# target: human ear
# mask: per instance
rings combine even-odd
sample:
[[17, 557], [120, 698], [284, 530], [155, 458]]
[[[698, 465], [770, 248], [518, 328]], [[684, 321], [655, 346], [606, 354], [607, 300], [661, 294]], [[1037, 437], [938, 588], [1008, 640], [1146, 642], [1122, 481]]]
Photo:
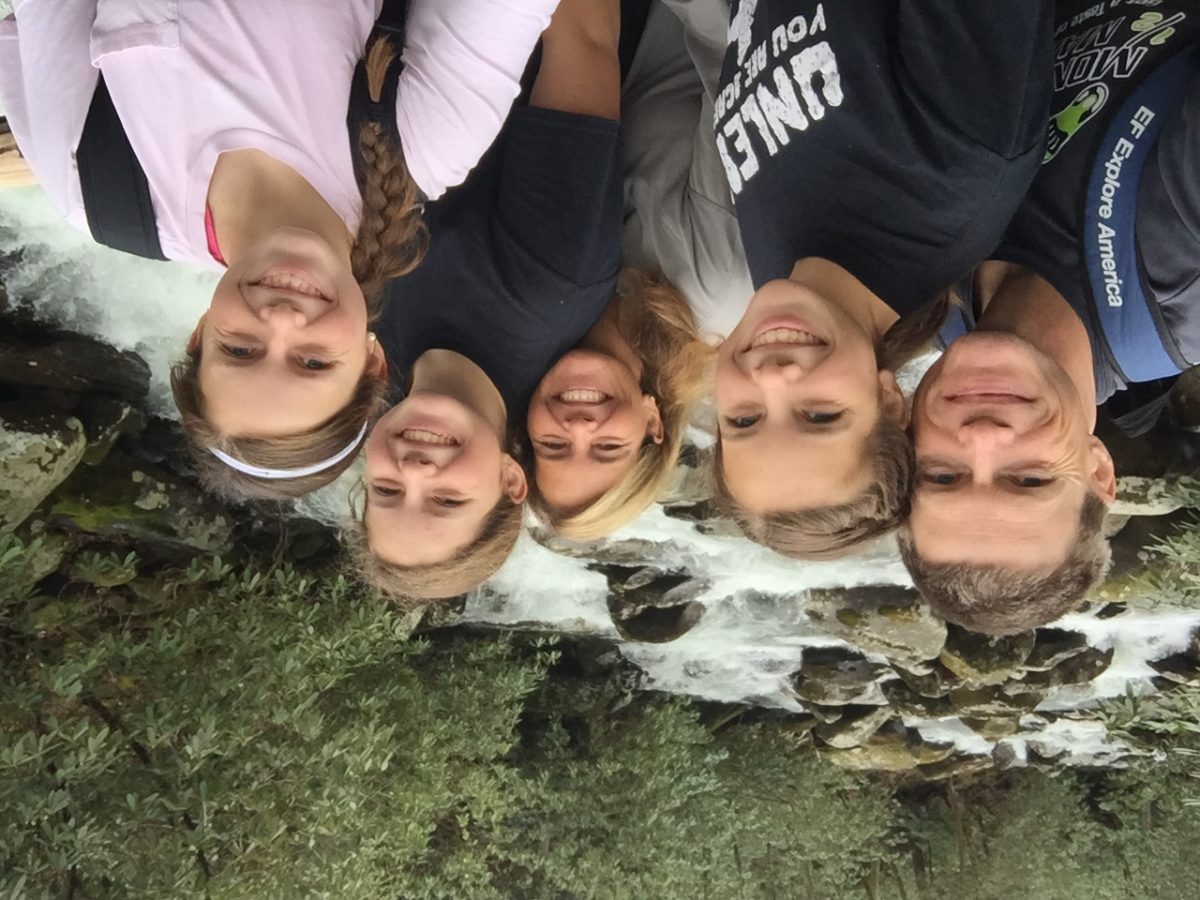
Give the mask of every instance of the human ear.
[[365, 373], [379, 381], [386, 381], [388, 377], [388, 364], [385, 351], [373, 333], [368, 333], [368, 355], [365, 369]]
[[656, 398], [652, 394], [643, 393], [642, 397], [643, 409], [647, 416], [647, 421], [645, 437], [660, 445], [665, 441], [665, 430]]
[[204, 313], [199, 319], [193, 331], [189, 337], [186, 349], [186, 353], [190, 356], [197, 356], [201, 348], [203, 331], [206, 320], [207, 313]]
[[1091, 469], [1089, 473], [1089, 488], [1106, 504], [1110, 504], [1115, 500], [1116, 488], [1115, 467], [1111, 455], [1103, 443], [1094, 435], [1088, 435], [1088, 450]]
[[505, 453], [502, 457], [502, 480], [505, 495], [514, 503], [524, 503], [528, 493], [528, 484], [526, 474], [522, 468], [511, 455]]
[[882, 415], [893, 421], [902, 429], [907, 429], [909, 422], [910, 410], [901, 390], [892, 371], [881, 368], [878, 373], [881, 409]]

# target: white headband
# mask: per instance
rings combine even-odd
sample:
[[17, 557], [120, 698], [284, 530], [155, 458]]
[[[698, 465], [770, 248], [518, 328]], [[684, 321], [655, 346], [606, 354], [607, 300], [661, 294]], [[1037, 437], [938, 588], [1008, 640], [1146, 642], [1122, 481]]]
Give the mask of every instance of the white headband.
[[330, 458], [318, 463], [294, 469], [274, 469], [255, 466], [238, 460], [216, 447], [208, 447], [209, 451], [222, 462], [234, 469], [245, 474], [263, 479], [276, 480], [299, 478], [324, 471], [336, 465], [357, 450], [359, 444], [367, 432], [367, 425], [365, 421], [357, 435], [350, 444]]

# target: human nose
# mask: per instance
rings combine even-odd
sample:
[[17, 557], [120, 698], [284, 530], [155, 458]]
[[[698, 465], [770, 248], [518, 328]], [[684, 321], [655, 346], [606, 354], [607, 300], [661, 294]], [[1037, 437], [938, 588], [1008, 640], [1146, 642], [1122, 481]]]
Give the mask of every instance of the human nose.
[[436, 475], [449, 461], [453, 455], [452, 448], [433, 445], [423, 445], [408, 441], [399, 436], [394, 436], [390, 442], [391, 456], [398, 476], [408, 475], [414, 478], [423, 479]]
[[958, 431], [959, 442], [965, 446], [980, 450], [1012, 446], [1016, 436], [1014, 429], [1009, 423], [995, 417], [986, 415], [978, 415], [963, 422]]
[[599, 426], [599, 418], [594, 410], [584, 408], [566, 409], [561, 418], [561, 423], [566, 430], [573, 432], [592, 432]]
[[265, 324], [270, 325], [274, 323], [288, 324], [297, 329], [303, 328], [308, 324], [309, 318], [305, 311], [299, 308], [290, 301], [281, 299], [281, 300], [264, 304], [257, 309], [257, 317]]
[[249, 306], [265, 321], [267, 317], [289, 314], [298, 317], [296, 321], [298, 326], [304, 325], [329, 311], [330, 304], [319, 297], [296, 291], [288, 291], [257, 284], [244, 289], [244, 295]]
[[752, 369], [752, 377], [756, 384], [762, 387], [793, 384], [799, 381], [804, 375], [804, 370], [798, 361], [787, 355], [767, 356]]

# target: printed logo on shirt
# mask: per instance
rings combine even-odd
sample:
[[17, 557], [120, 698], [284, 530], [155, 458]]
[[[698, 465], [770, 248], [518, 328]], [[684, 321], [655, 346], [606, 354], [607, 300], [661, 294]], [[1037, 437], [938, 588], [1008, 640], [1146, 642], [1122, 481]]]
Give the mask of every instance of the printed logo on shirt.
[[[1165, 46], [1178, 32], [1177, 27], [1187, 19], [1186, 13], [1144, 8], [1163, 6], [1163, 0], [1105, 0], [1089, 7], [1058, 26], [1054, 78], [1056, 96], [1082, 85], [1071, 101], [1051, 117], [1048, 125], [1046, 149], [1042, 164], [1052, 161], [1073, 137], [1098, 115], [1109, 99], [1111, 82], [1132, 78], [1154, 48]], [[1129, 14], [1108, 18], [1101, 18], [1120, 7], [1131, 7]]]
[[836, 57], [828, 41], [822, 38], [828, 28], [823, 4], [818, 4], [811, 16], [800, 14], [773, 29], [767, 38], [754, 44], [753, 27], [758, 0], [742, 0], [728, 30], [730, 45], [737, 41], [737, 68], [715, 99], [714, 124], [717, 146], [733, 195], [737, 196], [760, 170], [758, 143], [770, 158], [790, 143], [792, 131], [804, 131], [824, 117], [828, 108], [841, 106], [844, 98]]

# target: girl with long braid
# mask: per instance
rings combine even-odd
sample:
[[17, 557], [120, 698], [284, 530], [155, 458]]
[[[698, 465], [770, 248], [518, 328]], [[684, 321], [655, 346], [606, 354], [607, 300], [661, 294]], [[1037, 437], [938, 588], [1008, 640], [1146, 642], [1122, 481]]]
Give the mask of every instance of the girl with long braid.
[[175, 395], [204, 480], [221, 493], [281, 498], [301, 495], [331, 480], [353, 462], [386, 385], [386, 361], [367, 324], [379, 314], [383, 283], [417, 267], [427, 244], [422, 205], [464, 179], [495, 138], [519, 89], [519, 77], [558, 0], [411, 0], [402, 47], [379, 40], [366, 67], [373, 107], [389, 107], [348, 134], [347, 113], [353, 80], [382, 6], [381, 0], [286, 0], [163, 2], [120, 0], [16, 0], [14, 13], [0, 24], [0, 96], [21, 152], [57, 207], [73, 226], [90, 228], [76, 152], [98, 99], [110, 100], [144, 176], [162, 257], [225, 270], [209, 306], [188, 343], [186, 360], [172, 373]]

